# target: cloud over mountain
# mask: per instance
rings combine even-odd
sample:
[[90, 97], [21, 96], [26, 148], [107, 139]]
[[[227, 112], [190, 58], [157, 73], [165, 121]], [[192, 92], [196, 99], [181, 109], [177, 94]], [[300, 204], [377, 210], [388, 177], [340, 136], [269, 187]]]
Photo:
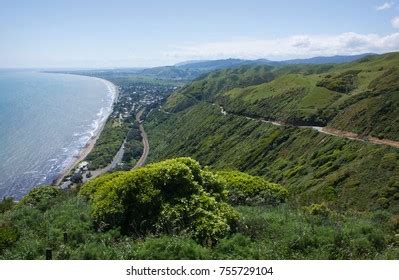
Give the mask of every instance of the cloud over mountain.
[[[181, 46], [172, 46], [169, 51], [163, 54], [165, 58], [178, 60], [190, 58], [193, 59], [209, 59], [235, 57], [254, 59], [259, 58], [282, 59], [299, 58], [317, 56], [325, 56], [341, 54], [349, 55], [363, 53], [381, 53], [399, 50], [399, 33], [394, 33], [386, 35], [368, 34], [360, 34], [352, 32], [348, 32], [336, 35], [302, 35], [270, 39], [242, 39], [226, 41], [204, 43], [192, 44], [188, 44]], [[399, 24], [399, 18], [391, 23], [394, 25]]]

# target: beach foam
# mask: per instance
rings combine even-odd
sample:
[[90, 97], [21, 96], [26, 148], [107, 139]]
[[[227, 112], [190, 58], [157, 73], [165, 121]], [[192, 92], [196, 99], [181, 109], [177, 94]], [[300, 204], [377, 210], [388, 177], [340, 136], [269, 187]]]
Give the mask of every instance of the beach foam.
[[[12, 196], [19, 199], [33, 187], [42, 184], [50, 184], [64, 171], [75, 163], [77, 159], [101, 130], [103, 125], [112, 111], [112, 106], [117, 95], [117, 89], [111, 82], [96, 78], [83, 76], [29, 72], [20, 72], [16, 73], [1, 73], [0, 78], [0, 91], [3, 95], [1, 101], [18, 105], [14, 108], [10, 106], [0, 112], [0, 127], [3, 132], [0, 136], [0, 198], [4, 196]], [[33, 82], [35, 87], [30, 86]]]
[[[79, 159], [79, 156], [83, 151], [94, 139], [101, 131], [103, 126], [107, 120], [113, 109], [113, 105], [117, 97], [117, 90], [116, 86], [112, 83], [106, 80], [99, 78], [92, 78], [102, 82], [106, 86], [107, 98], [107, 106], [101, 107], [96, 115], [97, 118], [93, 120], [89, 128], [85, 132], [81, 133], [74, 133], [74, 136], [79, 138], [74, 141], [69, 148], [64, 148], [66, 154], [70, 155], [59, 165], [61, 166], [60, 170], [63, 171], [67, 170], [76, 164], [77, 159]], [[71, 149], [73, 150], [71, 153]]]

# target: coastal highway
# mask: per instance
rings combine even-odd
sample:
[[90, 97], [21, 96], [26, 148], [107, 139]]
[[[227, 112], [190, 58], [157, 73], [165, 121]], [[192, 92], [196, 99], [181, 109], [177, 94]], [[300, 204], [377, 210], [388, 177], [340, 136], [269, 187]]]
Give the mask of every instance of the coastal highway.
[[[110, 171], [115, 168], [121, 163], [123, 156], [124, 152], [124, 148], [126, 139], [115, 156], [112, 162], [107, 166], [103, 168], [91, 171], [90, 170], [91, 175], [90, 179], [83, 175], [83, 184], [84, 183], [91, 180], [105, 173]], [[139, 124], [139, 128], [141, 133], [143, 145], [143, 152], [140, 158], [137, 162], [133, 169], [141, 167], [145, 164], [149, 153], [149, 143], [147, 135], [142, 124], [141, 117], [145, 109], [141, 109], [136, 115], [136, 120]], [[56, 184], [62, 188], [67, 188], [72, 183], [69, 181], [64, 182], [60, 180], [61, 181]], [[85, 176], [85, 171], [84, 174]]]
[[139, 124], [139, 128], [141, 132], [142, 139], [143, 145], [143, 152], [140, 158], [137, 162], [133, 169], [135, 169], [144, 165], [149, 153], [149, 144], [147, 135], [142, 124], [141, 117], [144, 111], [144, 109], [141, 109], [136, 115], [136, 120]]

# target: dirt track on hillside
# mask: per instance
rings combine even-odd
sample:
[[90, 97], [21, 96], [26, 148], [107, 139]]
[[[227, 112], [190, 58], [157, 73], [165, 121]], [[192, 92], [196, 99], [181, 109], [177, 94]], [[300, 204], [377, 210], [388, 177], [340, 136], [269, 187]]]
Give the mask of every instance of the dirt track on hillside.
[[[329, 135], [348, 139], [357, 141], [373, 143], [373, 144], [389, 146], [395, 148], [399, 148], [399, 141], [397, 141], [386, 139], [381, 139], [371, 136], [364, 136], [351, 132], [328, 127], [308, 126], [297, 126], [285, 123], [280, 121], [274, 121], [266, 120], [262, 118], [257, 118], [240, 115], [230, 113], [225, 111], [225, 110], [222, 106], [218, 106], [220, 107], [220, 113], [223, 115], [235, 115], [239, 116], [244, 117], [250, 120], [263, 122], [278, 126], [287, 126], [296, 127], [302, 129], [313, 129], [321, 133]], [[217, 104], [212, 104], [215, 105]]]

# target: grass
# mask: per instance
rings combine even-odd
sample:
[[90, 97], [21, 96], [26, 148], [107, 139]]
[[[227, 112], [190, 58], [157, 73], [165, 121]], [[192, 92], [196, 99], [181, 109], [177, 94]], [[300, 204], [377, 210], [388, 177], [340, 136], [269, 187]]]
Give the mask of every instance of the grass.
[[171, 96], [166, 103], [167, 111], [178, 112], [190, 107], [202, 101], [219, 103], [229, 112], [255, 117], [261, 117], [266, 119], [279, 120], [294, 124], [305, 125], [329, 126], [340, 129], [395, 140], [399, 139], [398, 123], [399, 115], [397, 100], [399, 88], [399, 71], [397, 67], [399, 60], [399, 53], [392, 53], [383, 55], [366, 57], [355, 62], [338, 65], [323, 65], [319, 66], [301, 65], [263, 68], [255, 67], [241, 67], [214, 72], [194, 82]]
[[[169, 115], [160, 112], [154, 112], [145, 123], [145, 128], [148, 134], [151, 148], [149, 160], [154, 161], [177, 156], [191, 156], [204, 164], [220, 170], [237, 170], [264, 177], [270, 181], [281, 184], [289, 189], [292, 203], [304, 206], [314, 203], [327, 202], [331, 207], [339, 210], [356, 209], [360, 211], [387, 208], [394, 212], [399, 211], [395, 194], [399, 189], [387, 194], [386, 190], [390, 188], [390, 182], [399, 172], [398, 158], [399, 154], [397, 149], [344, 139], [319, 133], [310, 129], [283, 128], [264, 123], [249, 120], [244, 117], [220, 114], [218, 107], [202, 103], [180, 113]], [[382, 163], [384, 158], [390, 163]], [[387, 203], [381, 203], [386, 199]]]
[[122, 234], [118, 228], [106, 231], [97, 231], [90, 214], [90, 204], [73, 193], [64, 193], [58, 203], [51, 205], [46, 209], [39, 210], [31, 206], [16, 207], [0, 214], [0, 259], [45, 259], [45, 249], [51, 248], [54, 259], [203, 259], [399, 259], [398, 241], [394, 234], [398, 226], [397, 220], [390, 213], [383, 211], [372, 213], [349, 212], [341, 214], [328, 209], [324, 212], [312, 212], [304, 208], [298, 210], [283, 204], [277, 207], [241, 206], [235, 208], [240, 215], [237, 230], [224, 238], [212, 246], [201, 245], [186, 235], [150, 235], [140, 238]]

